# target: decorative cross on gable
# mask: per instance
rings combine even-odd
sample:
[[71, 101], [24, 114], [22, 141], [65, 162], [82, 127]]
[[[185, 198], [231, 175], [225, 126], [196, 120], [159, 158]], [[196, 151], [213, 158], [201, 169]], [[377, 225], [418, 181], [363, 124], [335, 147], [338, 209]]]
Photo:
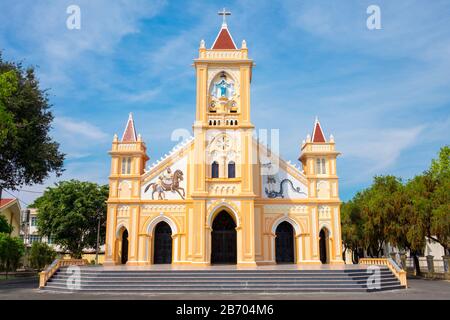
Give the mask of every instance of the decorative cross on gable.
[[221, 24], [226, 25], [226, 17], [227, 15], [231, 15], [231, 12], [225, 10], [227, 9], [223, 8], [222, 11], [219, 11], [218, 14], [219, 15], [223, 16], [223, 23]]

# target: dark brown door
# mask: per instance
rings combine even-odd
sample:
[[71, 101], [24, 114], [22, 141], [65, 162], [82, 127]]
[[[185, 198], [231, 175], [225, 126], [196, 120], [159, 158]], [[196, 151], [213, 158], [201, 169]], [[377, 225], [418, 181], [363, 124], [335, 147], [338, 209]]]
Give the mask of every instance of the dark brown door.
[[278, 225], [276, 232], [276, 240], [275, 238], [276, 246], [276, 263], [294, 263], [294, 231], [292, 225], [285, 221]]
[[121, 263], [125, 265], [128, 259], [128, 231], [126, 230], [124, 230], [122, 234], [122, 238], [121, 255]]
[[165, 222], [160, 222], [155, 226], [154, 243], [154, 264], [171, 264], [172, 260], [172, 232], [170, 226]]
[[237, 260], [237, 246], [236, 225], [234, 221], [230, 215], [225, 211], [221, 211], [214, 220], [212, 227], [213, 229], [212, 234], [211, 259], [211, 263], [216, 264], [236, 264]]
[[319, 234], [320, 242], [319, 240], [320, 259], [323, 264], [325, 264], [328, 262], [327, 251], [327, 239], [328, 241], [327, 232], [323, 229], [322, 229]]

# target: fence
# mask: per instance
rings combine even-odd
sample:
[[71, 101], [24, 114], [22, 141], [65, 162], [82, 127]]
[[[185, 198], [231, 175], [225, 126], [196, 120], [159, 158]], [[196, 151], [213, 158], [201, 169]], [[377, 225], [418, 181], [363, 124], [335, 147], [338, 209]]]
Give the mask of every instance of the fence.
[[[431, 277], [431, 276], [449, 278], [449, 273], [448, 266], [446, 271], [445, 262], [443, 259], [435, 259], [428, 257], [418, 257], [419, 263], [420, 272]], [[415, 271], [414, 260], [411, 256], [406, 259], [406, 269], [408, 273], [415, 274], [416, 270]]]

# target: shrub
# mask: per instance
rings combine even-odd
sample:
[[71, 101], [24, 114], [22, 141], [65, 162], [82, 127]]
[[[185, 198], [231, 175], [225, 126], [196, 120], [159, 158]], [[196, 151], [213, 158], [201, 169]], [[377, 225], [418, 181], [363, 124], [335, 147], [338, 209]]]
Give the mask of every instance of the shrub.
[[25, 247], [22, 240], [17, 237], [12, 237], [8, 235], [0, 233], [0, 269], [6, 271], [6, 272], [10, 271], [14, 271], [18, 268], [21, 257], [23, 256], [25, 251]]
[[49, 264], [55, 259], [57, 254], [55, 250], [46, 243], [38, 242], [33, 242], [30, 252], [30, 263], [32, 268], [40, 270], [44, 268], [45, 266]]
[[12, 228], [11, 226], [8, 222], [6, 218], [2, 215], [0, 215], [0, 233], [10, 234], [12, 232]]

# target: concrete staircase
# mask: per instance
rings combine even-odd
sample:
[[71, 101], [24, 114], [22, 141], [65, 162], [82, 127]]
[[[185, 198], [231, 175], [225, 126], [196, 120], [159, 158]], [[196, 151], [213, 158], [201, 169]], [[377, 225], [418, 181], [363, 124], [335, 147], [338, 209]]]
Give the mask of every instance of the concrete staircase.
[[385, 290], [404, 289], [398, 280], [387, 267], [380, 267], [380, 288], [372, 289], [367, 285], [368, 279], [372, 274], [365, 268], [355, 269], [329, 270], [324, 269], [310, 270], [111, 270], [95, 267], [80, 267], [79, 289], [70, 289], [66, 284], [70, 281], [71, 273], [67, 273], [67, 268], [60, 268], [42, 290], [70, 292], [74, 291], [118, 293], [162, 293], [217, 292], [266, 293], [301, 292], [365, 292]]

